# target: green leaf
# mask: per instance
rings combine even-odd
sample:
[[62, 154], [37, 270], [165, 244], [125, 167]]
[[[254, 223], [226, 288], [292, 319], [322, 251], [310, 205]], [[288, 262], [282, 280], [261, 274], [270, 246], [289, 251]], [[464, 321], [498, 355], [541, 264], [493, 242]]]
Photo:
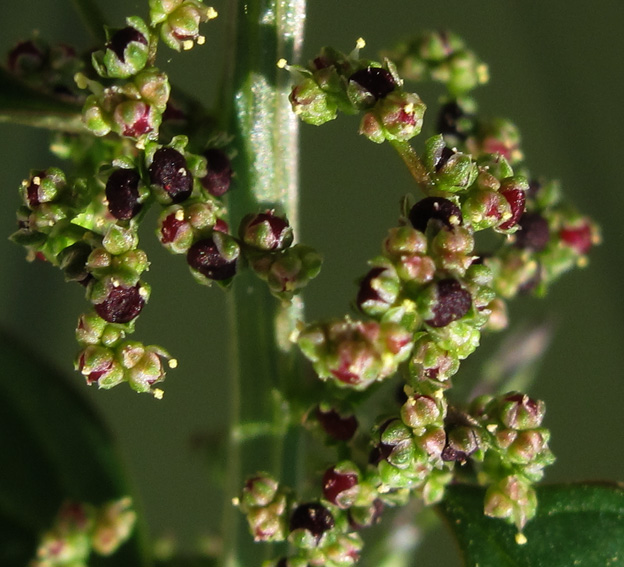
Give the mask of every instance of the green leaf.
[[0, 66], [0, 123], [8, 122], [69, 132], [86, 133], [81, 117], [81, 106], [65, 101], [46, 93], [34, 89], [24, 84]]
[[604, 483], [580, 483], [578, 484], [542, 486], [537, 488], [538, 502], [537, 516], [528, 523], [523, 532], [527, 539], [526, 543], [521, 545], [516, 542], [516, 529], [500, 520], [486, 517], [483, 513], [484, 489], [470, 486], [454, 486], [449, 488], [447, 497], [439, 507], [457, 540], [467, 567], [571, 567], [577, 565], [584, 567], [611, 567], [624, 566], [624, 490], [621, 485]]
[[[60, 373], [41, 361], [28, 349], [0, 331], [0, 467], [0, 564], [4, 567], [24, 567], [33, 556], [40, 532], [51, 526], [53, 519], [64, 499], [73, 499], [97, 505], [127, 495], [129, 491], [119, 466], [117, 454], [109, 433], [95, 414], [66, 382]], [[132, 542], [123, 546], [119, 555], [114, 556], [114, 565], [135, 567], [143, 564], [136, 536]], [[96, 563], [112, 564], [103, 560]]]

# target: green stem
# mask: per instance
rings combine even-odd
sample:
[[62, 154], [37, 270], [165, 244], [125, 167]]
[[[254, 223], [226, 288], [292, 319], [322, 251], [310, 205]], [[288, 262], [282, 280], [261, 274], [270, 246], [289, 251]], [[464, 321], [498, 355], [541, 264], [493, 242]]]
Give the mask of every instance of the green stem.
[[[297, 123], [287, 99], [289, 75], [275, 64], [282, 58], [295, 62], [302, 42], [306, 0], [230, 0], [228, 7], [229, 48], [233, 50], [226, 68], [225, 96], [229, 130], [233, 135], [238, 154], [234, 162], [236, 185], [230, 193], [229, 208], [233, 232], [244, 214], [273, 208], [287, 215], [293, 228], [297, 231], [298, 183]], [[265, 284], [248, 269], [242, 268], [236, 278], [230, 297], [230, 313], [232, 328], [232, 404], [224, 526], [225, 544], [222, 564], [228, 567], [252, 567], [260, 564], [264, 553], [271, 553], [270, 546], [253, 544], [244, 516], [230, 504], [243, 487], [245, 478], [259, 471], [264, 471], [289, 484], [296, 482], [296, 443], [290, 430], [290, 406], [283, 393], [292, 389], [299, 376], [295, 354], [288, 338], [301, 314], [301, 301], [283, 305], [270, 295]]]
[[425, 167], [420, 158], [409, 142], [395, 141], [390, 141], [391, 145], [397, 152], [406, 165], [412, 176], [421, 188], [425, 194], [429, 194], [433, 184], [431, 179]]

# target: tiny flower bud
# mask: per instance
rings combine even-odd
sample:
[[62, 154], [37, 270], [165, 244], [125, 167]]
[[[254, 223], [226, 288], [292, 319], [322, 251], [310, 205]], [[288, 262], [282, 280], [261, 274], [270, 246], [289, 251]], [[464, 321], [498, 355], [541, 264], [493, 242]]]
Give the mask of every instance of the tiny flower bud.
[[111, 285], [109, 288], [108, 294], [104, 300], [94, 305], [96, 311], [100, 317], [109, 322], [114, 323], [128, 323], [139, 315], [145, 303], [145, 288], [139, 283], [132, 287], [127, 287]]
[[199, 24], [207, 21], [216, 17], [217, 13], [213, 8], [205, 6], [202, 3], [188, 0], [177, 5], [172, 11], [168, 13], [161, 29], [161, 36], [164, 42], [171, 48], [177, 51], [191, 49], [196, 41], [199, 44], [203, 43], [205, 38], [199, 34]]
[[55, 201], [66, 186], [66, 180], [65, 175], [60, 169], [51, 167], [44, 171], [32, 172], [30, 178], [22, 183], [22, 196], [25, 204], [32, 210], [39, 206], [40, 204]]
[[391, 259], [406, 255], [424, 254], [427, 250], [427, 240], [422, 231], [418, 231], [408, 226], [390, 228], [388, 235], [383, 244], [383, 253]]
[[413, 227], [420, 232], [425, 233], [430, 221], [434, 221], [436, 229], [444, 228], [451, 229], [462, 224], [463, 220], [462, 213], [458, 206], [451, 201], [441, 197], [426, 197], [415, 204], [410, 211], [409, 216], [410, 221]]
[[527, 395], [515, 392], [507, 395], [501, 400], [498, 412], [499, 418], [505, 426], [513, 429], [520, 430], [534, 429], [540, 426], [545, 413], [545, 405], [543, 401], [530, 399]]
[[161, 116], [153, 107], [140, 100], [126, 100], [116, 105], [113, 114], [113, 129], [121, 135], [126, 137], [139, 138], [145, 135], [150, 135], [147, 137], [154, 137], [160, 124]]
[[348, 441], [354, 436], [358, 426], [357, 418], [353, 415], [343, 416], [334, 409], [325, 410], [322, 406], [318, 406], [314, 415], [326, 433], [334, 439], [341, 441]]
[[318, 546], [322, 539], [325, 533], [333, 528], [335, 523], [332, 515], [327, 508], [318, 503], [313, 502], [299, 505], [293, 512], [290, 518], [290, 528], [291, 532], [298, 530], [305, 530], [312, 538], [312, 546]]
[[442, 412], [437, 401], [433, 397], [420, 395], [410, 396], [401, 409], [401, 418], [404, 423], [410, 427], [419, 431], [418, 435], [423, 433], [426, 426], [441, 422]]
[[502, 230], [508, 230], [516, 226], [518, 222], [525, 210], [526, 193], [529, 187], [528, 182], [523, 178], [516, 178], [512, 177], [503, 180], [501, 184], [500, 191], [509, 204], [511, 211], [511, 217], [505, 222], [497, 227]]
[[441, 454], [442, 461], [457, 461], [463, 463], [474, 453], [479, 449], [480, 445], [479, 437], [474, 427], [463, 425], [451, 427], [447, 434], [447, 442]]
[[360, 132], [374, 142], [381, 143], [386, 140], [399, 141], [407, 141], [420, 133], [426, 106], [416, 94], [392, 92], [377, 103], [374, 108], [363, 116], [360, 126]]
[[264, 213], [250, 214], [243, 218], [240, 225], [239, 232], [241, 239], [249, 246], [259, 250], [266, 251], [281, 250], [289, 247], [293, 240], [293, 232], [286, 218], [277, 215], [272, 211], [268, 211]]
[[192, 244], [194, 236], [191, 224], [186, 220], [184, 208], [174, 207], [164, 211], [159, 220], [159, 224], [158, 237], [161, 243], [169, 250], [177, 254], [186, 253]]
[[221, 197], [229, 190], [233, 173], [230, 159], [224, 151], [218, 148], [211, 148], [204, 151], [202, 155], [207, 159], [207, 174], [200, 179], [202, 186], [212, 195], [216, 197]]
[[387, 311], [397, 299], [400, 289], [400, 284], [398, 276], [394, 268], [390, 264], [389, 266], [377, 267], [372, 268], [365, 277], [361, 281], [356, 301], [357, 305], [361, 311], [373, 317], [381, 315]]
[[352, 101], [358, 106], [372, 106], [377, 100], [385, 98], [389, 94], [394, 91], [397, 85], [393, 76], [387, 69], [369, 66], [353, 73], [348, 80], [348, 92]]
[[145, 67], [149, 53], [149, 30], [145, 23], [139, 17], [129, 17], [127, 21], [128, 26], [114, 32], [110, 37], [103, 55], [101, 52], [93, 54], [93, 66], [102, 77], [126, 78], [136, 74]]
[[447, 146], [442, 135], [437, 135], [426, 141], [423, 160], [430, 173], [437, 190], [455, 193], [467, 189], [477, 178], [478, 170], [470, 155], [455, 151]]
[[309, 124], [317, 126], [321, 125], [336, 118], [338, 108], [336, 102], [325, 92], [319, 86], [313, 78], [308, 77], [294, 87], [290, 94], [289, 98], [293, 111], [300, 119]]
[[583, 255], [588, 253], [592, 246], [598, 242], [599, 238], [589, 221], [583, 219], [581, 223], [576, 223], [568, 225], [564, 225], [559, 231], [559, 235], [561, 242], [575, 250], [579, 254]]
[[526, 482], [515, 476], [508, 476], [488, 488], [485, 495], [484, 512], [487, 516], [506, 519], [509, 523], [514, 523], [520, 531], [529, 519], [534, 518], [537, 507], [537, 499], [534, 489]]
[[463, 288], [459, 281], [450, 278], [438, 281], [435, 285], [435, 292], [436, 298], [432, 308], [433, 317], [425, 322], [432, 327], [443, 327], [454, 321], [458, 320], [468, 313], [472, 305], [472, 300], [470, 292]]
[[328, 501], [342, 509], [346, 509], [352, 506], [358, 492], [358, 484], [359, 474], [357, 469], [351, 462], [344, 462], [326, 470], [323, 477], [322, 482], [323, 497]]
[[[231, 278], [236, 274], [238, 252], [226, 256], [222, 238], [216, 238], [216, 232], [213, 237], [205, 238], [194, 243], [189, 249], [187, 253], [187, 261], [190, 267], [198, 272], [210, 280], [224, 281]], [[226, 238], [232, 240], [230, 236]]]
[[537, 252], [544, 250], [549, 242], [550, 236], [549, 227], [547, 221], [540, 213], [523, 213], [518, 222], [519, 229], [515, 234], [515, 244], [518, 248], [527, 249]]
[[151, 184], [157, 192], [157, 196], [163, 203], [179, 203], [190, 197], [193, 189], [193, 179], [192, 175], [187, 167], [187, 162], [183, 155], [175, 149], [168, 147], [162, 147], [155, 152], [153, 156], [152, 162], [148, 170]]
[[269, 475], [263, 473], [248, 479], [243, 489], [242, 501], [242, 505], [246, 507], [261, 507], [269, 505], [274, 499], [278, 492], [279, 484], [276, 480]]
[[138, 236], [134, 228], [126, 228], [112, 223], [107, 230], [102, 240], [102, 244], [106, 251], [113, 255], [120, 255], [136, 248], [138, 241]]

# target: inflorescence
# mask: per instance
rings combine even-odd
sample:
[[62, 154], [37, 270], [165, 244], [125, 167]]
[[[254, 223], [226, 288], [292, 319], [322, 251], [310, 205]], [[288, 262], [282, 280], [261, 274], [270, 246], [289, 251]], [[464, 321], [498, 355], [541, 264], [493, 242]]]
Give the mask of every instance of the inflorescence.
[[[487, 66], [452, 33], [430, 32], [399, 46], [380, 62], [359, 57], [363, 41], [349, 54], [325, 47], [306, 67], [284, 65], [296, 80], [290, 96], [293, 111], [305, 122], [318, 126], [342, 114], [361, 115], [359, 132], [375, 143], [388, 142], [397, 150], [426, 196], [415, 202], [404, 201], [398, 225], [392, 227], [359, 283], [355, 299], [356, 315], [301, 325], [294, 340], [324, 385], [322, 401], [305, 411], [304, 422], [320, 431], [341, 456], [318, 477], [316, 494], [305, 500], [262, 471], [247, 480], [238, 501], [256, 541], [289, 541], [293, 554], [270, 563], [274, 567], [347, 566], [357, 563], [362, 546], [360, 530], [377, 522], [385, 508], [404, 504], [415, 494], [428, 505], [441, 500], [447, 485], [459, 476], [486, 486], [485, 513], [513, 523], [520, 532], [536, 511], [535, 483], [554, 459], [548, 447], [549, 431], [542, 426], [545, 404], [519, 392], [485, 395], [461, 405], [449, 401], [448, 394], [462, 361], [476, 350], [482, 333], [507, 327], [506, 302], [521, 293], [543, 294], [562, 273], [586, 262], [586, 254], [600, 238], [596, 225], [561, 199], [559, 183], [532, 176], [524, 163], [518, 128], [508, 120], [482, 118], [470, 91], [487, 81]], [[23, 204], [18, 213], [19, 229], [12, 238], [26, 247], [30, 258], [48, 261], [84, 287], [93, 309], [79, 317], [76, 334], [80, 349], [75, 365], [89, 383], [105, 389], [126, 381], [134, 390], [162, 395], [154, 386], [176, 362], [164, 349], [127, 339], [151, 292], [142, 277], [150, 262], [139, 247], [138, 228], [151, 205], [161, 206], [156, 234], [165, 249], [184, 256], [197, 282], [228, 287], [243, 265], [257, 274], [280, 301], [288, 302], [320, 271], [321, 257], [314, 249], [296, 243], [288, 219], [276, 210], [250, 211], [234, 233], [229, 229], [226, 198], [234, 171], [224, 133], [211, 131], [196, 138], [183, 134], [190, 124], [186, 100], [174, 98], [167, 76], [154, 66], [159, 41], [178, 51], [204, 42], [198, 26], [217, 14], [196, 0], [150, 0], [150, 22], [131, 16], [122, 29], [108, 30], [106, 46], [92, 56], [92, 71], [68, 48], [46, 48], [39, 42], [22, 42], [9, 56], [9, 69], [27, 81], [48, 75], [47, 86], [63, 86], [63, 95], [82, 102], [84, 123], [90, 134], [58, 136], [53, 145], [56, 154], [73, 159], [77, 175], [70, 177], [57, 168], [33, 171], [21, 188]], [[369, 430], [360, 426], [357, 410], [362, 391], [399, 374], [401, 403], [394, 413], [379, 416]], [[405, 89], [405, 80], [440, 81], [448, 91], [419, 156], [409, 143], [423, 128], [426, 105], [417, 94]], [[478, 244], [484, 231], [494, 235], [485, 249]]]

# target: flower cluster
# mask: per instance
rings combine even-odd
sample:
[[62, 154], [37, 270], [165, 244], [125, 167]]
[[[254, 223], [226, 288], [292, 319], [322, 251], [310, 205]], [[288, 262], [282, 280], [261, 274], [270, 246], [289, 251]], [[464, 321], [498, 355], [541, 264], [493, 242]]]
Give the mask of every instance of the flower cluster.
[[405, 142], [420, 133], [426, 106], [417, 95], [403, 90], [403, 83], [390, 60], [379, 62], [359, 58], [359, 49], [364, 46], [363, 40], [358, 40], [358, 45], [354, 51], [347, 55], [331, 48], [326, 48], [306, 67], [290, 67], [291, 71], [298, 76], [298, 82], [289, 95], [293, 110], [304, 122], [319, 125], [336, 118], [338, 111], [348, 114], [363, 113], [360, 125], [360, 133], [376, 143], [381, 143], [386, 140]]
[[[353, 565], [359, 557], [359, 529], [375, 523], [385, 506], [403, 505], [415, 493], [428, 505], [440, 501], [449, 482], [459, 478], [487, 486], [484, 513], [507, 520], [520, 530], [535, 514], [537, 504], [533, 484], [542, 478], [544, 468], [555, 460], [548, 447], [549, 432], [542, 427], [545, 405], [519, 392], [482, 396], [463, 407], [446, 396], [462, 361], [477, 349], [482, 333], [507, 327], [506, 301], [523, 292], [543, 293], [566, 269], [586, 263], [586, 254], [599, 240], [597, 225], [561, 201], [558, 183], [537, 181], [524, 165], [518, 129], [507, 119], [482, 119], [468, 92], [487, 79], [487, 69], [453, 33], [428, 33], [396, 50], [397, 65], [360, 60], [357, 48], [350, 56], [325, 47], [306, 69], [296, 68], [299, 79], [290, 96], [294, 111], [305, 122], [318, 125], [336, 117], [338, 110], [350, 114], [364, 112], [360, 131], [375, 141], [391, 140], [427, 195], [409, 206], [406, 198], [398, 226], [391, 229], [383, 242], [380, 255], [371, 260], [369, 270], [360, 280], [355, 305], [363, 320], [348, 317], [301, 325], [295, 340], [327, 388], [325, 401], [306, 414], [305, 422], [325, 434], [327, 444], [338, 447], [339, 462], [327, 468], [320, 482], [322, 497], [300, 505], [293, 495], [290, 504], [279, 507], [280, 526], [291, 526], [283, 536], [295, 546], [295, 555], [270, 565]], [[435, 134], [425, 141], [420, 157], [406, 142], [420, 130], [425, 107], [417, 96], [405, 93], [396, 69], [415, 80], [433, 79], [446, 84], [449, 95], [440, 108]], [[354, 414], [365, 390], [399, 373], [402, 377], [400, 409], [384, 413], [364, 428]], [[418, 126], [405, 135], [392, 128], [391, 117], [406, 116], [394, 107], [395, 96], [418, 110]], [[362, 461], [362, 447], [369, 440], [368, 461]], [[492, 233], [488, 240], [477, 236], [484, 231]], [[337, 560], [329, 550], [340, 550]], [[265, 514], [254, 508], [253, 517]]]
[[92, 552], [104, 556], [110, 555], [130, 537], [136, 520], [136, 514], [131, 508], [131, 502], [129, 498], [122, 499], [106, 503], [99, 507], [79, 502], [67, 502], [63, 504], [57, 515], [51, 528], [43, 534], [36, 551], [36, 557], [28, 567], [86, 567], [89, 563], [89, 558]]

